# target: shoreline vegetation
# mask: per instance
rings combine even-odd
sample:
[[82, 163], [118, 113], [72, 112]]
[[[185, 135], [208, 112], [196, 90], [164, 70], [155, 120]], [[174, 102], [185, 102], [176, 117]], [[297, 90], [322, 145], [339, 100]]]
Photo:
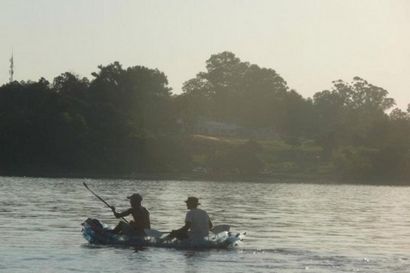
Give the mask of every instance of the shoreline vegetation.
[[140, 66], [124, 68], [118, 62], [98, 67], [91, 80], [68, 72], [63, 73], [50, 82], [43, 78], [37, 81], [14, 81], [0, 86], [0, 176], [16, 176], [96, 178], [236, 181], [342, 183], [410, 185], [410, 106], [406, 112], [394, 107], [395, 103], [386, 90], [356, 76], [351, 83], [336, 79], [327, 90], [318, 91], [312, 98], [305, 98], [288, 86], [286, 81], [275, 70], [244, 62], [230, 52], [222, 52], [211, 56], [206, 62], [205, 71], [186, 81], [180, 94], [171, 93], [166, 75], [161, 71]]

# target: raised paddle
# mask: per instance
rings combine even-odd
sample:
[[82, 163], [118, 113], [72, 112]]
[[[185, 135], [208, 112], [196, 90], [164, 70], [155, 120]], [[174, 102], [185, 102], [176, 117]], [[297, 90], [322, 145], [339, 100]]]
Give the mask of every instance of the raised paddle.
[[[87, 184], [84, 181], [83, 184], [88, 191], [89, 191], [96, 197], [101, 201], [108, 207], [112, 210], [113, 210], [113, 207], [110, 205], [102, 198], [89, 188]], [[128, 223], [128, 221], [123, 217], [120, 218], [126, 223]]]

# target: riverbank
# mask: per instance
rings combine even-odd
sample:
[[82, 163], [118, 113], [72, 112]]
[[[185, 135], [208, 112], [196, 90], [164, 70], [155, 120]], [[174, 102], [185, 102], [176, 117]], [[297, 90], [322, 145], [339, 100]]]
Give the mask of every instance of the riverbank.
[[36, 162], [25, 166], [15, 165], [8, 168], [4, 166], [0, 171], [1, 176], [16, 176], [62, 178], [128, 179], [141, 180], [230, 181], [234, 182], [247, 181], [270, 183], [284, 182], [292, 183], [363, 184], [388, 185], [410, 185], [410, 173], [390, 170], [384, 172], [382, 168], [376, 168], [379, 163], [369, 156], [369, 151], [373, 156], [377, 151], [360, 150], [349, 147], [344, 150], [339, 150], [330, 155], [314, 142], [310, 140], [301, 141], [298, 145], [291, 145], [282, 140], [277, 139], [265, 140], [252, 140], [240, 138], [207, 136], [203, 135], [192, 135], [185, 138], [177, 138], [179, 145], [176, 150], [181, 154], [174, 154], [164, 148], [159, 155], [153, 156], [158, 149], [149, 150], [146, 162], [142, 159], [140, 164], [128, 162], [126, 167], [110, 164], [108, 159], [103, 166], [90, 163], [80, 169], [67, 166], [43, 164]]

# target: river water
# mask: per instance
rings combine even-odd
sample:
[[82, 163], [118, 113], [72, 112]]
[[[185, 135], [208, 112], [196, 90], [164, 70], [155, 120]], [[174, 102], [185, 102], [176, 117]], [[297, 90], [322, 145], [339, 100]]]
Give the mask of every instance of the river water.
[[[410, 272], [410, 187], [337, 185], [311, 184], [214, 182], [66, 179], [14, 178], [0, 177], [0, 272], [148, 272], [336, 272]], [[156, 248], [135, 249], [89, 245], [82, 237], [80, 224], [88, 217], [97, 218], [111, 225], [118, 223], [109, 210], [83, 187], [83, 182], [120, 210], [128, 208], [127, 194], [138, 192], [144, 196], [143, 205], [150, 210], [153, 228], [166, 231], [182, 226], [186, 209], [184, 200], [191, 195], [200, 197], [201, 207], [207, 210], [215, 225], [230, 224], [233, 231], [248, 232], [242, 247], [236, 250], [220, 250], [192, 251]]]

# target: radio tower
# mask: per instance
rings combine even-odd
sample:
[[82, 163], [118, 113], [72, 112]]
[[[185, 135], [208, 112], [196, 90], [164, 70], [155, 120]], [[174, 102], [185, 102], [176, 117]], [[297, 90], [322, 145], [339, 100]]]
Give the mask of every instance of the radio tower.
[[14, 75], [14, 55], [12, 50], [12, 54], [10, 60], [10, 66], [9, 75], [10, 75], [9, 79], [10, 83], [14, 81], [13, 77]]

